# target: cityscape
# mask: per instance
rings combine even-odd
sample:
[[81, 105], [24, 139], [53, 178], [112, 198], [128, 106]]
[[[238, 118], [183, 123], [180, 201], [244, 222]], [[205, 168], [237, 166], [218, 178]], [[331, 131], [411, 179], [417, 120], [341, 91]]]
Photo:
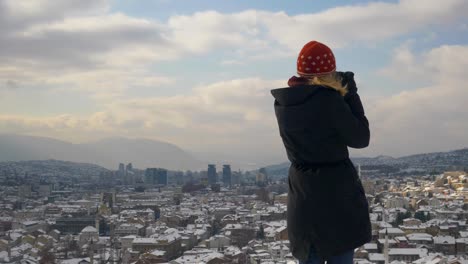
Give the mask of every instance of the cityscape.
[[[2, 162], [0, 168], [0, 263], [174, 263], [296, 263], [290, 252], [286, 222], [287, 186], [287, 175], [270, 174], [267, 167], [252, 171], [233, 171], [229, 164], [207, 164], [207, 169], [199, 171], [173, 171], [162, 168], [137, 169], [130, 163], [119, 163], [114, 171], [90, 164], [46, 160], [25, 162]], [[366, 264], [407, 263], [467, 263], [468, 259], [468, 178], [465, 171], [446, 171], [415, 175], [384, 175], [370, 165], [362, 166], [358, 164], [357, 168], [368, 199], [372, 228], [372, 242], [355, 249], [354, 263]]]

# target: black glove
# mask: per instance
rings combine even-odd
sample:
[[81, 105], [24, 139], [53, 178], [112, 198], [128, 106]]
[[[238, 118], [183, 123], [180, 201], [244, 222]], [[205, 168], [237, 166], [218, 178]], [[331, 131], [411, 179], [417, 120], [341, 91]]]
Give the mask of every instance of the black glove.
[[364, 110], [359, 96], [357, 93], [357, 87], [354, 78], [354, 74], [355, 73], [347, 71], [349, 72], [337, 72], [342, 79], [342, 84], [343, 86], [347, 85], [346, 88], [348, 92], [345, 94], [344, 99], [345, 101], [349, 106], [354, 115], [359, 116], [364, 116]]
[[337, 72], [342, 79], [342, 84], [343, 86], [347, 85], [347, 95], [346, 93], [345, 98], [357, 93], [357, 87], [354, 78], [354, 73], [349, 71], [345, 72]]

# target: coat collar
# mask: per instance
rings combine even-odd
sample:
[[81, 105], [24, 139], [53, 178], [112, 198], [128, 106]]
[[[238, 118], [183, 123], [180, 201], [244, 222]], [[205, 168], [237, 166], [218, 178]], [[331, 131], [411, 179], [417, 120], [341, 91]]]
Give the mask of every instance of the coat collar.
[[318, 91], [321, 89], [330, 89], [334, 90], [333, 88], [317, 85], [297, 85], [299, 86], [271, 89], [271, 93], [280, 106], [289, 106], [302, 104], [306, 101]]

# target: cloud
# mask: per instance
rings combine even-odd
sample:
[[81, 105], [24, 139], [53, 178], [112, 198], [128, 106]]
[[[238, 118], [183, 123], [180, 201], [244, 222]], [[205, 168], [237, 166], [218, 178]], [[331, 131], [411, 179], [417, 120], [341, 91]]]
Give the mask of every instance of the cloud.
[[416, 54], [411, 50], [411, 43], [405, 43], [395, 49], [391, 64], [384, 68], [377, 71], [379, 74], [399, 80], [409, 80], [420, 79], [429, 80], [435, 82], [440, 82], [465, 79], [466, 77], [466, 72], [465, 70], [468, 65], [468, 60], [464, 56], [468, 55], [466, 46], [458, 45], [443, 45], [424, 53]]
[[[231, 151], [235, 153], [248, 152], [253, 160], [263, 158], [277, 161], [285, 158], [274, 115], [270, 89], [284, 86], [284, 80], [267, 80], [259, 78], [246, 78], [218, 82], [194, 87], [189, 94], [183, 95], [143, 98], [117, 99], [106, 104], [106, 109], [89, 116], [80, 118], [70, 115], [42, 118], [32, 118], [21, 116], [0, 116], [0, 126], [3, 131], [53, 136], [73, 141], [109, 136], [135, 136], [165, 140], [189, 149], [209, 151]], [[409, 69], [420, 67], [428, 75], [432, 84], [383, 98], [368, 100], [363, 95], [363, 99], [371, 126], [371, 146], [361, 151], [353, 151], [352, 154], [369, 155], [388, 154], [398, 156], [403, 154], [454, 149], [467, 146], [468, 116], [465, 105], [468, 92], [464, 87], [468, 79], [460, 70], [467, 67], [468, 46], [444, 45], [422, 53], [414, 53], [405, 49], [408, 57], [420, 59], [404, 60], [395, 59], [385, 70], [389, 72], [410, 72]], [[401, 49], [396, 49], [394, 58], [399, 58]]]
[[[354, 45], [370, 45], [414, 32], [443, 26], [465, 17], [468, 3], [462, 0], [430, 1], [402, 0], [396, 3], [371, 2], [367, 4], [338, 7], [319, 12], [291, 15], [284, 12], [249, 10], [233, 13], [207, 11], [186, 15], [171, 16], [166, 22], [134, 17], [122, 13], [111, 11], [109, 1], [99, 0], [41, 1], [20, 1], [6, 0], [0, 2], [0, 84], [11, 92], [24, 88], [48, 90], [43, 94], [66, 90], [86, 91], [95, 100], [99, 110], [92, 114], [80, 115], [71, 113], [41, 117], [30, 115], [0, 115], [0, 129], [6, 132], [52, 136], [77, 142], [108, 136], [122, 136], [155, 138], [172, 142], [185, 147], [201, 150], [229, 151], [243, 153], [248, 149], [246, 156], [280, 156], [285, 158], [275, 121], [269, 89], [285, 85], [284, 81], [268, 80], [258, 77], [237, 79], [201, 84], [178, 95], [151, 97], [130, 93], [131, 89], [176, 85], [185, 81], [159, 73], [152, 65], [178, 60], [182, 63], [190, 56], [220, 55], [220, 65], [227, 65], [248, 61], [294, 57], [302, 45], [311, 39], [318, 39], [337, 49]], [[393, 62], [379, 72], [388, 77], [412, 81], [427, 80], [430, 84], [413, 91], [406, 91], [389, 97], [365, 101], [372, 126], [373, 141], [370, 149], [364, 154], [398, 154], [460, 147], [466, 145], [466, 113], [463, 109], [463, 98], [468, 98], [464, 89], [467, 52], [466, 46], [441, 46], [426, 52], [414, 53], [410, 43], [396, 50]]]
[[[83, 0], [62, 1], [58, 4], [53, 1], [17, 1], [9, 0], [0, 2], [0, 82], [9, 80], [17, 82], [47, 83], [51, 78], [55, 84], [60, 84], [60, 76], [66, 76], [63, 85], [70, 87], [69, 79], [73, 73], [95, 71], [114, 71], [114, 76], [130, 68], [146, 68], [146, 76], [161, 75], [149, 70], [151, 64], [171, 60], [182, 60], [187, 56], [222, 52], [230, 59], [222, 59], [222, 65], [238, 61], [262, 59], [272, 59], [288, 56], [294, 56], [301, 46], [312, 38], [321, 40], [335, 47], [342, 47], [356, 43], [373, 43], [419, 30], [432, 27], [435, 20], [440, 26], [463, 17], [468, 6], [468, 2], [461, 0], [448, 0], [442, 5], [434, 0], [427, 1], [424, 5], [415, 0], [402, 0], [397, 3], [372, 2], [364, 5], [342, 6], [319, 12], [291, 15], [281, 12], [250, 10], [234, 13], [222, 13], [214, 11], [197, 12], [190, 15], [173, 15], [167, 21], [161, 22], [145, 18], [138, 18], [110, 10], [110, 1], [101, 0], [95, 1]], [[78, 78], [72, 81], [79, 87], [91, 87], [95, 85]], [[126, 88], [117, 87], [115, 93], [121, 93]], [[131, 87], [131, 82], [126, 82], [121, 87]], [[143, 71], [139, 71], [140, 78]]]
[[396, 155], [412, 153], [446, 150], [468, 147], [468, 122], [468, 112], [465, 107], [468, 96], [468, 90], [465, 89], [468, 78], [464, 71], [468, 66], [468, 45], [444, 45], [422, 53], [416, 54], [405, 46], [396, 49], [393, 61], [390, 65], [381, 71], [397, 80], [404, 81], [411, 79], [417, 84], [419, 80], [429, 80], [432, 84], [412, 90], [404, 91], [387, 98], [383, 98], [371, 103], [371, 107], [367, 110], [372, 128], [372, 140], [369, 152], [374, 154], [385, 153]]
[[284, 85], [284, 81], [266, 80], [259, 78], [247, 78], [220, 82], [194, 87], [190, 95], [183, 95], [149, 98], [118, 99], [106, 105], [106, 109], [86, 117], [79, 117], [71, 115], [63, 115], [35, 118], [24, 116], [0, 115], [0, 127], [4, 132], [52, 136], [76, 142], [91, 138], [121, 135], [132, 137], [136, 136], [159, 139], [198, 149], [207, 149], [217, 150], [221, 148], [238, 150], [246, 148], [256, 149], [255, 144], [272, 145], [280, 156], [279, 140], [273, 145], [269, 139], [278, 137], [273, 110], [273, 99], [270, 93], [270, 89]]
[[[402, 1], [398, 3], [372, 3], [364, 5], [339, 7], [316, 13], [291, 16], [285, 13], [251, 10], [234, 13], [221, 13], [213, 11], [206, 11], [184, 16], [171, 16], [165, 23], [143, 18], [132, 17], [122, 13], [111, 12], [109, 1], [65, 1], [58, 4], [51, 1], [1, 1], [0, 16], [0, 83], [45, 90], [84, 90], [101, 105], [120, 97], [127, 98], [126, 91], [143, 87], [156, 87], [176, 83], [174, 78], [163, 75], [151, 69], [151, 65], [169, 60], [183, 60], [187, 55], [223, 52], [231, 59], [223, 59], [221, 65], [229, 65], [240, 61], [264, 59], [270, 60], [293, 55], [300, 46], [312, 37], [328, 42], [334, 46], [345, 46], [357, 41], [378, 41], [429, 26], [432, 21], [446, 22], [461, 16], [465, 1], [452, 0], [437, 8], [428, 3], [423, 14], [415, 1]], [[253, 111], [248, 114], [249, 118], [256, 119], [259, 115]]]
[[402, 0], [397, 3], [372, 2], [365, 5], [360, 5], [336, 7], [317, 13], [290, 16], [283, 12], [273, 13], [260, 13], [266, 22], [270, 37], [294, 50], [311, 39], [318, 39], [335, 47], [342, 47], [353, 43], [380, 42], [393, 37], [399, 36], [435, 25], [443, 25], [463, 17], [466, 12], [468, 5], [467, 1], [457, 0], [446, 1], [443, 6], [437, 1], [433, 0], [422, 2], [415, 0]]

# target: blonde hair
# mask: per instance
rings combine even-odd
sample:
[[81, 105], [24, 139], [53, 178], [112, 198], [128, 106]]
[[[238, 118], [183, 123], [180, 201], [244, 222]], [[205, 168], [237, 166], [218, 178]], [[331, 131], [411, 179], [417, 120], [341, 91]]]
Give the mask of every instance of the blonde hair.
[[308, 77], [308, 84], [317, 85], [322, 85], [336, 90], [343, 96], [348, 92], [346, 86], [348, 85], [343, 86], [342, 83], [342, 78], [335, 72], [334, 72], [327, 74]]

